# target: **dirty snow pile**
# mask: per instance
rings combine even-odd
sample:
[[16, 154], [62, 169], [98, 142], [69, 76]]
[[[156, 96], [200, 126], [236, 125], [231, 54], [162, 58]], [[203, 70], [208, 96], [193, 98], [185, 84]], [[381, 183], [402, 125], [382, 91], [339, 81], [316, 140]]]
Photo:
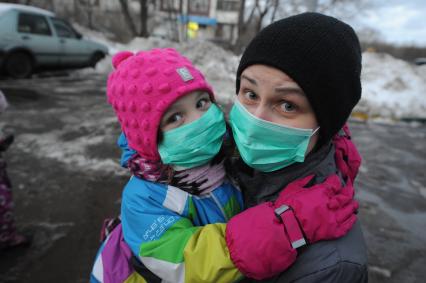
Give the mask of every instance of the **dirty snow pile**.
[[162, 48], [171, 47], [176, 49], [191, 60], [203, 73], [209, 82], [214, 87], [216, 97], [219, 103], [227, 104], [231, 102], [235, 93], [235, 76], [239, 60], [239, 57], [228, 51], [212, 43], [205, 41], [194, 41], [183, 43], [179, 43], [155, 37], [145, 38], [135, 38], [126, 44], [117, 43], [110, 40], [102, 33], [90, 30], [79, 25], [75, 25], [78, 30], [87, 38], [104, 44], [108, 46], [110, 55], [97, 64], [95, 70], [88, 68], [77, 72], [83, 75], [94, 71], [98, 73], [106, 74], [112, 70], [111, 61], [111, 55], [124, 50], [134, 51], [147, 50], [154, 48]]
[[363, 88], [362, 99], [354, 110], [365, 113], [372, 118], [377, 117], [394, 119], [409, 118], [426, 118], [426, 66], [416, 66], [395, 58], [387, 54], [383, 54], [364, 52], [363, 57], [362, 86]]
[[[355, 109], [355, 112], [361, 113], [370, 119], [377, 118], [391, 120], [398, 120], [402, 118], [426, 118], [426, 66], [419, 67], [385, 54], [364, 52], [363, 57], [362, 81], [363, 87], [362, 99]], [[214, 87], [218, 101], [226, 104], [232, 101], [235, 91], [235, 75], [239, 60], [239, 57], [210, 42], [204, 41], [192, 41], [179, 44], [174, 42], [159, 38], [135, 38], [127, 44], [121, 44], [108, 40], [102, 33], [91, 31], [79, 26], [80, 31], [91, 39], [107, 44], [110, 48], [110, 55], [96, 65], [95, 72], [104, 74], [111, 71], [111, 55], [122, 50], [138, 51], [154, 48], [173, 47], [190, 59], [205, 75], [210, 83]], [[79, 72], [94, 72], [90, 68]]]
[[[215, 91], [216, 97], [220, 103], [226, 104], [230, 103], [234, 96], [235, 92], [235, 76], [237, 69], [239, 58], [233, 54], [214, 44], [206, 41], [193, 41], [180, 44], [170, 41], [158, 38], [136, 38], [126, 45], [115, 45], [116, 50], [128, 50], [132, 51], [147, 50], [154, 48], [163, 48], [170, 47], [174, 48], [187, 57], [196, 65], [206, 77], [208, 81], [213, 87]], [[111, 59], [107, 57], [101, 62], [102, 66], [100, 68], [101, 72], [105, 71], [109, 72], [111, 69]], [[105, 68], [105, 62], [106, 60], [109, 68]]]

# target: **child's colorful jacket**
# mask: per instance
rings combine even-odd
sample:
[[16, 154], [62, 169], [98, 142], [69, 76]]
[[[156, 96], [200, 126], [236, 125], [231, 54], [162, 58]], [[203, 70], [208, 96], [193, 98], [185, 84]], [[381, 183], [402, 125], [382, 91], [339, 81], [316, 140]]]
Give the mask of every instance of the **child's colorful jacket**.
[[[232, 262], [226, 245], [225, 236], [226, 222], [233, 216], [242, 210], [242, 197], [240, 191], [226, 181], [207, 195], [199, 196], [192, 195], [175, 187], [146, 181], [133, 176], [124, 189], [121, 208], [121, 224], [116, 227], [103, 243], [97, 255], [91, 277], [91, 282], [216, 282], [231, 282], [243, 277]], [[135, 153], [128, 147], [123, 135], [118, 142], [123, 149], [122, 166]], [[135, 264], [143, 267], [137, 270], [143, 275], [144, 279], [134, 270]]]

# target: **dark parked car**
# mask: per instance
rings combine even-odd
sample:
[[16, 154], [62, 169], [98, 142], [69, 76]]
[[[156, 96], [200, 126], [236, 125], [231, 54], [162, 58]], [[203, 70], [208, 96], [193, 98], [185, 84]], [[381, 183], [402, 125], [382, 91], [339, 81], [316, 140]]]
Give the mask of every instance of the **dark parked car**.
[[425, 65], [426, 63], [426, 57], [422, 58], [416, 58], [414, 61], [415, 64], [418, 65]]
[[33, 72], [43, 69], [68, 68], [75, 68], [93, 66], [108, 53], [108, 49], [105, 45], [85, 39], [65, 20], [55, 17], [55, 14], [49, 11], [34, 7], [15, 4], [4, 4], [0, 3], [0, 70], [13, 77], [18, 78], [30, 77]]

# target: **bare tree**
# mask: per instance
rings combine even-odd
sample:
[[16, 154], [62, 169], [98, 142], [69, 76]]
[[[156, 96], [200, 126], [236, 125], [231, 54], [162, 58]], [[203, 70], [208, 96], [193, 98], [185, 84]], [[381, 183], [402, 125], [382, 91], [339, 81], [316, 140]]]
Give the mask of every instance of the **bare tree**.
[[241, 50], [256, 33], [266, 24], [271, 23], [280, 18], [284, 18], [296, 14], [308, 11], [325, 13], [346, 19], [355, 14], [353, 11], [361, 11], [366, 10], [369, 4], [368, 0], [359, 0], [355, 1], [351, 0], [269, 0], [253, 0], [251, 1], [241, 0], [240, 5], [238, 23], [238, 37], [235, 49], [237, 52]]
[[148, 21], [148, 0], [139, 0], [140, 6], [140, 26], [141, 26], [139, 35], [142, 37], [147, 37], [149, 36], [148, 29], [148, 25], [147, 27]]
[[276, 16], [279, 5], [279, 0], [274, 0], [273, 9], [273, 10], [271, 14], [271, 19], [270, 21], [271, 23], [275, 21]]
[[[257, 32], [261, 29], [264, 18], [269, 12], [271, 7], [274, 7], [275, 13], [279, 5], [279, 0], [255, 0], [253, 4], [250, 8], [250, 12], [246, 19], [245, 13], [248, 8], [246, 5], [246, 1], [242, 0], [240, 3], [239, 15], [238, 28], [238, 33], [239, 35], [243, 34], [254, 20], [256, 21], [255, 27]], [[273, 5], [270, 4], [274, 1]]]
[[255, 5], [256, 8], [258, 12], [258, 15], [256, 29], [259, 32], [262, 27], [262, 23], [264, 18], [269, 11], [272, 6], [271, 5], [271, 0], [269, 0], [261, 1], [264, 3], [260, 3], [260, 0], [256, 0]]
[[317, 12], [332, 14], [338, 17], [347, 19], [355, 16], [366, 11], [374, 5], [373, 1], [363, 0], [354, 1], [350, 0], [330, 0], [326, 1], [319, 1], [317, 7]]
[[239, 36], [242, 32], [243, 27], [244, 29], [244, 24], [245, 6], [245, 0], [240, 0], [239, 12], [238, 19], [238, 34]]
[[126, 0], [119, 0], [123, 14], [123, 15], [128, 26], [132, 34], [132, 36], [137, 36], [137, 30], [133, 20], [130, 14], [128, 6], [128, 1]]
[[120, 1], [120, 5], [126, 22], [131, 32], [132, 36], [138, 36], [147, 37], [149, 36], [148, 27], [148, 17], [149, 1], [147, 0], [139, 0], [140, 8], [139, 15], [140, 27], [139, 32], [133, 19], [130, 13], [129, 9], [128, 0], [118, 0]]
[[170, 24], [170, 33], [169, 35], [171, 39], [179, 42], [181, 39], [180, 34], [185, 35], [185, 33], [179, 31], [180, 25], [175, 24], [178, 20], [178, 15], [183, 15], [183, 0], [179, 0], [178, 3], [179, 6], [176, 8], [173, 1], [168, 1], [167, 0], [165, 9], [167, 10], [168, 17], [168, 21]]
[[80, 5], [82, 6], [84, 11], [86, 12], [87, 16], [88, 27], [91, 29], [93, 29], [93, 9], [95, 4], [94, 1], [88, 0], [78, 0], [78, 5]]
[[285, 17], [291, 15], [308, 11], [313, 12], [318, 12], [327, 14], [331, 14], [337, 16], [347, 18], [354, 15], [353, 11], [356, 10], [357, 12], [361, 11], [366, 10], [369, 4], [369, 0], [359, 0], [355, 1], [351, 0], [321, 0], [323, 1], [315, 0], [280, 0], [280, 2], [283, 2], [282, 8], [279, 13], [281, 17]]

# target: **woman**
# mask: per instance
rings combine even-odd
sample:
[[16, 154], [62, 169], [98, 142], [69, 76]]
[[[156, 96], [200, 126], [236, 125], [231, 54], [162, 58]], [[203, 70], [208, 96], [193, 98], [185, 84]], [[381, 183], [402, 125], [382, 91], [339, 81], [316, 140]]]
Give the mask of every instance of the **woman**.
[[[311, 175], [308, 186], [327, 187], [330, 176], [338, 175], [342, 186], [352, 186], [360, 163], [360, 157], [350, 139], [349, 130], [344, 126], [353, 108], [361, 97], [361, 50], [356, 34], [350, 26], [334, 18], [315, 13], [306, 13], [278, 21], [263, 29], [251, 42], [242, 56], [237, 73], [237, 99], [230, 116], [233, 133], [241, 158], [232, 165], [233, 172], [243, 192], [246, 208], [268, 201], [274, 200], [282, 193], [288, 191], [291, 184]], [[294, 265], [286, 271], [275, 277], [271, 282], [368, 282], [366, 250], [360, 226], [357, 222], [347, 235], [337, 240], [320, 242], [297, 250], [299, 255]], [[254, 250], [246, 243], [261, 244], [261, 238], [256, 243], [251, 240], [254, 234], [263, 232], [254, 230], [257, 212], [253, 211], [253, 221], [249, 224], [241, 215], [251, 213], [249, 209], [230, 220], [227, 233], [228, 243], [237, 236], [240, 241], [234, 241], [231, 256], [234, 262], [246, 269], [251, 269], [251, 263], [269, 265], [268, 257], [246, 251]], [[251, 235], [243, 233], [246, 228]]]

